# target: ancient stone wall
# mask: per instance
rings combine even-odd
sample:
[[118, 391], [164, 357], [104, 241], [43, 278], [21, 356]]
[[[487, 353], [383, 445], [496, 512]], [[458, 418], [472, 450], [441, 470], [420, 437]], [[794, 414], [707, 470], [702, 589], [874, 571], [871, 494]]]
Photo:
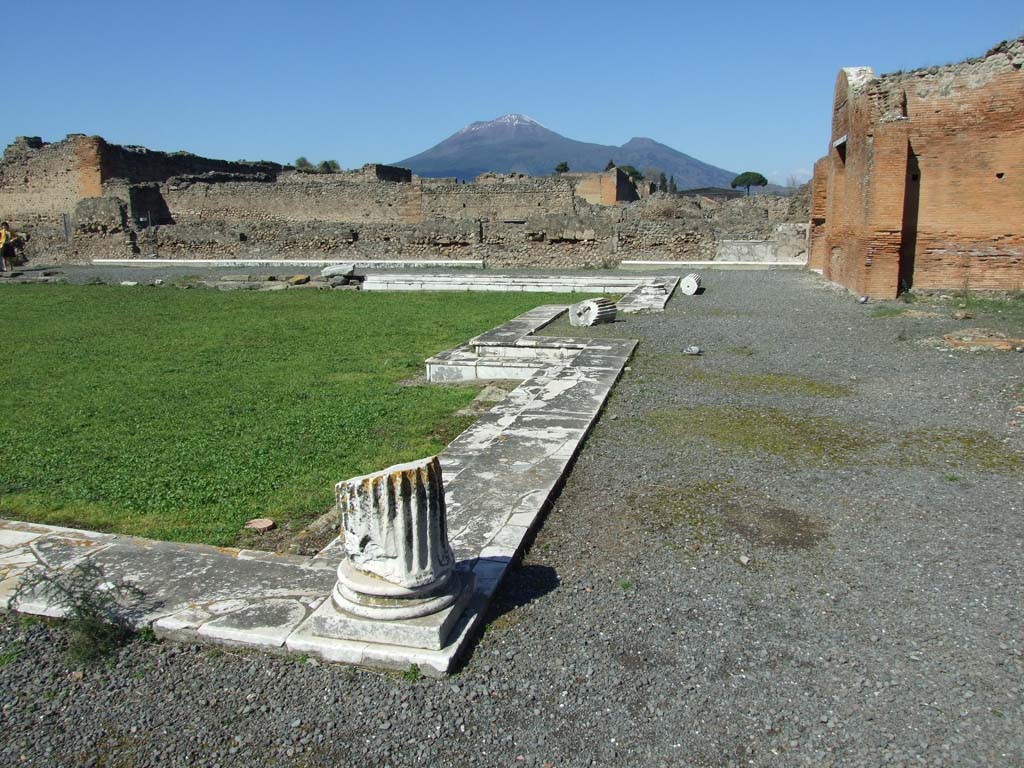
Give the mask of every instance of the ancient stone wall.
[[116, 178], [129, 180], [134, 183], [147, 182], [162, 182], [175, 177], [201, 177], [234, 178], [250, 177], [271, 181], [282, 169], [282, 165], [270, 162], [228, 161], [201, 157], [187, 152], [168, 153], [150, 150], [140, 146], [124, 146], [109, 144], [99, 137], [89, 137], [94, 141], [102, 163], [102, 180]]
[[[418, 179], [404, 169], [372, 164], [356, 170], [333, 173], [304, 173], [267, 163], [235, 163], [105, 144], [99, 137], [74, 136], [52, 145], [23, 139], [8, 149], [0, 169], [0, 215], [15, 218], [15, 228], [33, 232], [34, 257], [50, 262], [77, 261], [100, 257], [445, 259], [480, 258], [495, 266], [609, 266], [623, 259], [713, 260], [720, 237], [762, 237], [774, 249], [774, 226], [792, 215], [793, 202], [764, 196], [724, 204], [652, 193], [637, 202], [634, 185], [621, 171], [529, 177], [521, 174], [485, 174], [469, 184], [450, 179]], [[63, 216], [68, 213], [71, 239], [65, 243]]]
[[474, 183], [463, 184], [438, 182], [430, 179], [422, 179], [422, 219], [461, 219], [524, 220], [539, 214], [575, 214], [575, 195], [572, 180], [557, 176], [543, 177], [510, 176], [491, 178], [482, 177]]
[[972, 289], [1017, 290], [1024, 287], [1024, 147], [1024, 38], [997, 46], [984, 57], [959, 64], [875, 77], [869, 68], [844, 69], [837, 78], [829, 154], [816, 164], [811, 225], [811, 263], [830, 278], [857, 292], [884, 297], [895, 296], [902, 286], [926, 289]]
[[175, 223], [221, 220], [230, 225], [261, 221], [299, 222], [308, 221], [365, 223], [414, 222], [420, 220], [420, 185], [408, 183], [367, 183], [346, 178], [346, 174], [307, 174], [295, 172], [283, 172], [274, 183], [251, 181], [205, 182], [174, 178], [162, 186], [162, 193]]
[[571, 174], [575, 184], [575, 195], [594, 205], [613, 206], [620, 202], [630, 202], [639, 199], [637, 188], [625, 173], [616, 167], [600, 173]]
[[[93, 163], [88, 163], [87, 151], [79, 151], [79, 144], [88, 145], [84, 137], [71, 139], [55, 144], [45, 144], [36, 137], [19, 137], [5, 150], [0, 168], [0, 212], [5, 218], [42, 217], [71, 213], [80, 198], [98, 194], [92, 174]], [[88, 166], [83, 169], [83, 154]]]

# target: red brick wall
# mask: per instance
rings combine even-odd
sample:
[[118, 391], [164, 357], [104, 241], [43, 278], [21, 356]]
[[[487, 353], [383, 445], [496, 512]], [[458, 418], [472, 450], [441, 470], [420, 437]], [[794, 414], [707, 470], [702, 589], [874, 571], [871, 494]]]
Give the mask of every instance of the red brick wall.
[[826, 240], [827, 222], [828, 187], [830, 166], [829, 157], [820, 158], [815, 164], [811, 188], [810, 212], [811, 216], [809, 232], [808, 267], [812, 269], [823, 270], [828, 252]]
[[865, 70], [840, 72], [836, 85], [831, 142], [847, 135], [845, 163], [834, 148], [816, 164], [812, 195], [811, 266], [820, 266], [826, 276], [859, 293], [891, 298], [899, 290], [901, 278], [922, 289], [1024, 289], [1024, 69], [1024, 38], [996, 49], [984, 58], [950, 66], [875, 78]]

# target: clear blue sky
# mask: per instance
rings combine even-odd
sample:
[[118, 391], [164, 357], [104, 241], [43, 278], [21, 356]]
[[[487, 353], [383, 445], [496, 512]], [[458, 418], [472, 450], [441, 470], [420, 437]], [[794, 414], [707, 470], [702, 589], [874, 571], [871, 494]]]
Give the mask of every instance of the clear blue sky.
[[167, 3], [69, 2], [8, 3], [0, 13], [5, 33], [1, 66], [7, 91], [0, 113], [0, 144], [24, 134], [55, 141], [70, 132], [99, 134], [111, 141], [232, 159], [336, 159], [345, 167], [398, 160], [424, 150], [470, 122], [521, 111], [569, 138], [619, 145], [634, 136], [647, 136], [730, 171], [759, 170], [777, 182], [792, 174], [808, 175], [813, 161], [826, 152], [834, 78], [841, 66], [869, 65], [878, 73], [946, 63], [981, 54], [997, 42], [1024, 34], [1023, 0], [876, 2], [685, 2], [435, 1], [233, 2], [175, 0]]

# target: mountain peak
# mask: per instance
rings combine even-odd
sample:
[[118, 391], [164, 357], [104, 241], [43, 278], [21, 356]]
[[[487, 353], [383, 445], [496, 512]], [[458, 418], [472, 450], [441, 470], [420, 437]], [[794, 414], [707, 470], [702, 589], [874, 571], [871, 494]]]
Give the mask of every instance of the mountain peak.
[[519, 113], [508, 113], [490, 121], [493, 124], [528, 125], [543, 127], [543, 125], [526, 115]]
[[527, 126], [544, 128], [542, 124], [526, 115], [519, 113], [509, 113], [488, 121], [479, 121], [471, 123], [463, 128], [459, 133], [463, 134], [489, 128], [501, 126]]
[[656, 147], [667, 146], [647, 137], [632, 137], [627, 143], [622, 146], [625, 148]]

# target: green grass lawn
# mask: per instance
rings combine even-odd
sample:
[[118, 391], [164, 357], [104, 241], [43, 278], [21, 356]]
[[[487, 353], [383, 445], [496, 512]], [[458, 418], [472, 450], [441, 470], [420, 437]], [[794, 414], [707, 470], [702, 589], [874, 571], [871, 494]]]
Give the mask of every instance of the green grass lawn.
[[236, 292], [95, 286], [9, 286], [0, 295], [0, 386], [4, 399], [0, 421], [0, 516], [172, 540], [231, 545], [247, 518], [269, 516], [280, 522], [305, 522], [323, 513], [332, 502], [334, 482], [437, 452], [469, 423], [452, 415], [474, 397], [477, 387], [401, 386], [398, 382], [423, 373], [425, 358], [543, 303], [570, 303], [574, 297], [516, 293]]

